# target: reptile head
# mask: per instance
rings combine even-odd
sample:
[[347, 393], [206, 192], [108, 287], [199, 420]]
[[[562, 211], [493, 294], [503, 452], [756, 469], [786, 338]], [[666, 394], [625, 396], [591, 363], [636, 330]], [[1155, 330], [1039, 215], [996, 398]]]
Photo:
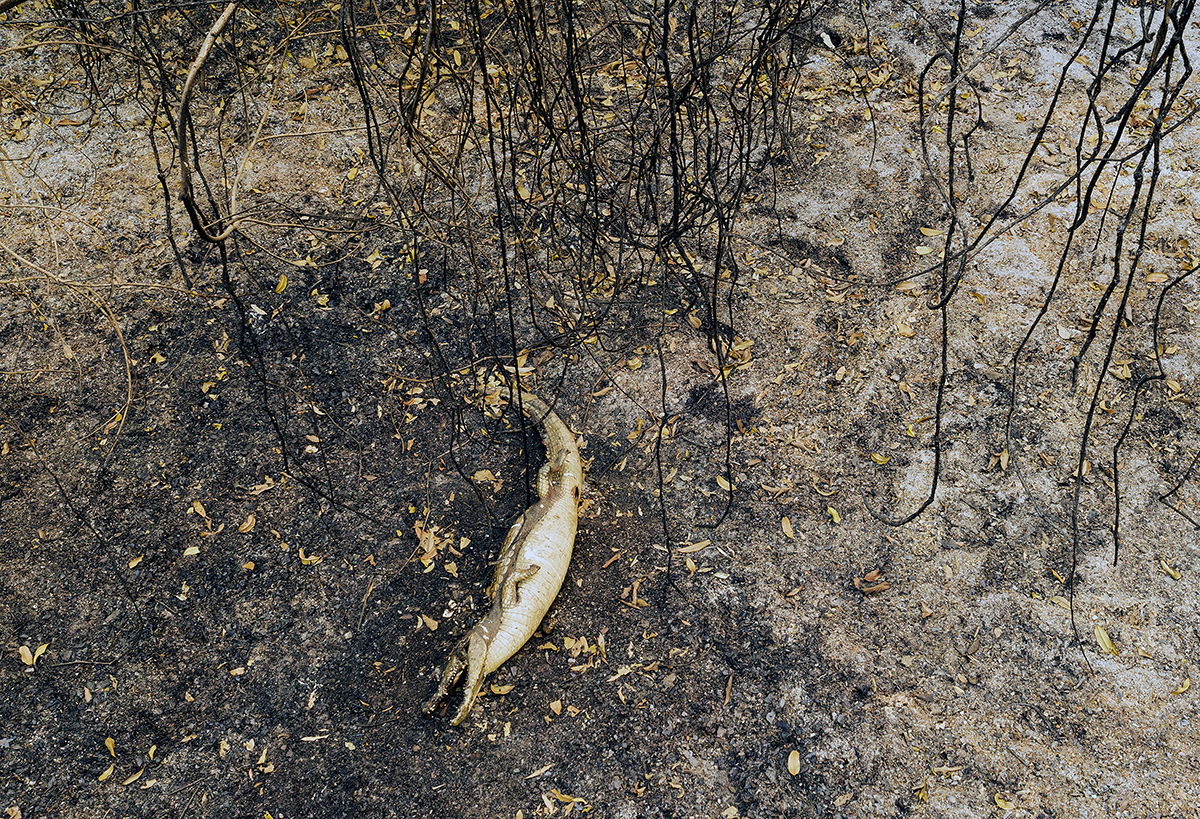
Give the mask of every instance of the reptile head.
[[480, 692], [486, 672], [487, 658], [492, 636], [490, 620], [486, 618], [460, 640], [447, 660], [438, 689], [422, 708], [423, 714], [430, 715], [446, 697], [465, 671], [464, 700], [451, 724], [456, 726], [464, 721]]

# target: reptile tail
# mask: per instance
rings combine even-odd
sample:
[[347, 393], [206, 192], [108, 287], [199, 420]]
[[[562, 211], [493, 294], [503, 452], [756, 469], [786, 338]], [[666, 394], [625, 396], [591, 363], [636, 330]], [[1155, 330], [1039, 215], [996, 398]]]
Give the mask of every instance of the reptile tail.
[[549, 417], [553, 417], [557, 420], [551, 407], [534, 394], [523, 390], [506, 387], [504, 391], [509, 402], [513, 406], [521, 408], [526, 416], [530, 418], [535, 424], [544, 425]]

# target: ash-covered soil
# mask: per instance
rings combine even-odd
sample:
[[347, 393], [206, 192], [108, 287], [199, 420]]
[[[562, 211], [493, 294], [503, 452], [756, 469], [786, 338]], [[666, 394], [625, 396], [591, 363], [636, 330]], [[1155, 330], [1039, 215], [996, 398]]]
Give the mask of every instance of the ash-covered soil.
[[[670, 265], [603, 303], [610, 324], [568, 343], [517, 342], [522, 374], [577, 433], [589, 471], [573, 563], [540, 633], [496, 673], [464, 725], [420, 714], [450, 648], [478, 620], [503, 532], [531, 499], [543, 446], [511, 411], [494, 418], [478, 408], [477, 382], [516, 358], [488, 346], [487, 320], [528, 340], [571, 290], [542, 273], [458, 266], [449, 235], [407, 245], [382, 228], [394, 215], [369, 166], [360, 106], [333, 22], [304, 39], [300, 68], [278, 69], [260, 136], [303, 132], [303, 138], [261, 141], [239, 173], [241, 190], [274, 197], [247, 225], [228, 265], [194, 233], [172, 187], [169, 222], [149, 133], [167, 128], [135, 100], [72, 109], [96, 90], [68, 51], [28, 47], [33, 5], [0, 24], [8, 140], [0, 144], [0, 278], [0, 806], [12, 817], [525, 817], [579, 813], [618, 817], [930, 816], [1093, 817], [1191, 816], [1200, 802], [1198, 533], [1160, 495], [1195, 517], [1196, 387], [1200, 293], [1190, 277], [1170, 285], [1158, 323], [1150, 321], [1165, 287], [1193, 262], [1200, 150], [1190, 120], [1163, 138], [1158, 194], [1117, 351], [1092, 409], [1105, 337], [1073, 368], [1111, 270], [1113, 224], [1093, 229], [1093, 251], [1072, 251], [1059, 285], [1052, 282], [1073, 217], [1071, 132], [1087, 114], [1087, 51], [1047, 131], [1037, 130], [1091, 8], [1057, 2], [1004, 38], [975, 70], [981, 115], [963, 207], [975, 224], [1053, 200], [974, 252], [949, 313], [939, 490], [912, 523], [890, 526], [925, 502], [934, 474], [933, 432], [943, 329], [936, 272], [916, 277], [938, 255], [948, 218], [921, 150], [913, 83], [955, 20], [945, 8], [824, 9], [804, 33], [816, 46], [788, 96], [799, 137], [754, 176], [740, 203], [738, 281], [726, 283], [718, 333], [668, 286]], [[970, 7], [974, 46], [995, 42], [1032, 4]], [[200, 127], [201, 155], [211, 164], [261, 124], [246, 120], [241, 135]], [[1079, 448], [1090, 411], [1094, 417], [1079, 503], [1078, 551], [1069, 537]], [[1105, 177], [1113, 214], [1134, 195], [1131, 171]], [[1004, 201], [1032, 139], [1042, 144], [1016, 199]], [[1168, 376], [1133, 397], [1158, 348]], [[1129, 36], [1150, 9], [1120, 6]], [[1014, 366], [1014, 351], [1046, 302], [1047, 312]], [[1120, 560], [1112, 561], [1116, 489], [1120, 489]], [[1107, 327], [1121, 315], [1115, 298], [1096, 316]], [[196, 114], [211, 126], [216, 89]], [[176, 66], [184, 74], [204, 27]]]

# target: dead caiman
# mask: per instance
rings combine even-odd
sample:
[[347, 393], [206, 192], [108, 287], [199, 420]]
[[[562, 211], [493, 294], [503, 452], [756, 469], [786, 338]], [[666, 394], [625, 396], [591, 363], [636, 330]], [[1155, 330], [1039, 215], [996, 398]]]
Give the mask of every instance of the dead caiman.
[[540, 499], [513, 523], [503, 544], [493, 580], [487, 591], [492, 606], [482, 620], [458, 642], [447, 660], [438, 689], [423, 707], [424, 714], [431, 714], [466, 670], [463, 702], [451, 724], [458, 725], [465, 719], [480, 691], [485, 677], [517, 652], [534, 633], [560, 589], [571, 558], [577, 529], [579, 500], [583, 482], [583, 472], [576, 439], [564, 423], [543, 401], [526, 391], [511, 391], [508, 399], [538, 425], [547, 451], [547, 462], [538, 473], [537, 487]]

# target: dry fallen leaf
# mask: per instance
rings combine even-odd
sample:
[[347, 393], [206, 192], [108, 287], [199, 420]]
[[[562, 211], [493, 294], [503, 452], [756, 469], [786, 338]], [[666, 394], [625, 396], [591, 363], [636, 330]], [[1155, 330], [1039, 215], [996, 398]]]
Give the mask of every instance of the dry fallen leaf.
[[1101, 625], [1095, 625], [1094, 630], [1095, 636], [1101, 649], [1105, 652], [1116, 656], [1118, 652], [1106, 630]]
[[781, 520], [781, 525], [783, 533], [789, 540], [795, 540], [795, 536], [789, 517], [785, 516]]
[[238, 528], [238, 531], [242, 533], [247, 533], [253, 530], [256, 523], [256, 516], [251, 512]]
[[544, 766], [538, 769], [525, 777], [526, 780], [535, 778], [549, 771], [552, 766], [553, 768], [553, 763]]
[[108, 779], [115, 771], [115, 764], [110, 764], [110, 766], [102, 773], [98, 776], [98, 781], [102, 782]]
[[266, 478], [264, 483], [256, 485], [250, 490], [249, 494], [253, 496], [257, 496], [268, 490], [273, 488], [278, 485], [268, 476]]
[[887, 581], [880, 581], [871, 586], [864, 582], [863, 578], [855, 577], [853, 581], [854, 586], [864, 594], [871, 594], [883, 592], [890, 588], [890, 583]]
[[787, 764], [789, 773], [793, 776], [798, 775], [801, 769], [801, 759], [798, 750], [793, 749], [789, 754]]
[[34, 650], [33, 655], [33, 663], [35, 664], [40, 657], [45, 654], [49, 647], [49, 643], [44, 643], [46, 644], [41, 644]]

